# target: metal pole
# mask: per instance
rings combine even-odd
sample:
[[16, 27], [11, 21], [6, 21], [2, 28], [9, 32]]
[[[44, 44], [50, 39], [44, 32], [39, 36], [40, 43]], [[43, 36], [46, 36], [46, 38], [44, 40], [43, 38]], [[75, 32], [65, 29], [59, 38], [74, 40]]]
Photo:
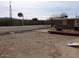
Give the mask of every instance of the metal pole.
[[10, 3], [9, 8], [9, 14], [11, 21], [11, 25], [12, 23], [12, 10], [11, 1], [9, 1], [9, 5]]
[[23, 14], [23, 19], [22, 24], [24, 27], [24, 16]]
[[12, 12], [11, 1], [9, 1], [10, 5], [9, 4], [10, 10], [10, 18], [12, 18]]

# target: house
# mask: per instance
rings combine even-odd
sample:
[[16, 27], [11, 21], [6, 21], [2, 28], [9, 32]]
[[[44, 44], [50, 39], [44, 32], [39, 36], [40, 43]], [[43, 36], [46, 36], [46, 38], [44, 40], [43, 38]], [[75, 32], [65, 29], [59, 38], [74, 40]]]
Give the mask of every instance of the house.
[[76, 29], [74, 28], [78, 29], [79, 27], [79, 18], [53, 18], [51, 23], [51, 27], [55, 28], [58, 29], [56, 28], [68, 29]]

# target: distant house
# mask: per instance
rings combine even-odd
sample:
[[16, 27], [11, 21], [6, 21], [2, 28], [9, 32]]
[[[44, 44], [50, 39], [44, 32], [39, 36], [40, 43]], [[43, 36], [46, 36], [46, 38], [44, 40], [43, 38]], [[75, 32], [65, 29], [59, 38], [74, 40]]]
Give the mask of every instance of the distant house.
[[79, 18], [53, 18], [51, 24], [51, 26], [57, 28], [58, 27], [62, 27], [64, 29], [74, 29], [74, 27], [79, 27]]

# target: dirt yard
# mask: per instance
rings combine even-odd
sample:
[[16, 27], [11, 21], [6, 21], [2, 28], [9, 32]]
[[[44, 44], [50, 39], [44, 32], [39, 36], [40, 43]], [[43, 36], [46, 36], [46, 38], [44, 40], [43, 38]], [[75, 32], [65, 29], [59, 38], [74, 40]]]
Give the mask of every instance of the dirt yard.
[[71, 58], [75, 57], [75, 58], [77, 57], [78, 59], [79, 55], [79, 48], [75, 48], [67, 46], [68, 43], [73, 42], [79, 42], [79, 37], [70, 36], [66, 36], [62, 35], [51, 34], [46, 31], [42, 30], [41, 31], [37, 30], [33, 31], [21, 33], [17, 33], [11, 34], [12, 33], [5, 35], [0, 35], [0, 57], [15, 57], [20, 58], [20, 57], [24, 58], [28, 58], [28, 57], [32, 58], [36, 57], [35, 58], [37, 57], [40, 58], [44, 57], [42, 58], [63, 58], [61, 57], [67, 58]]

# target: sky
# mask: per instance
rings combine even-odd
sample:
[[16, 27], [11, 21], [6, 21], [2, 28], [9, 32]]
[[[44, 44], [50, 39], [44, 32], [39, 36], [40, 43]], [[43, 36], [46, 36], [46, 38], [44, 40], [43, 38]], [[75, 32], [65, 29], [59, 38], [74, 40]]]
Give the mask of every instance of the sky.
[[[12, 17], [15, 18], [21, 18], [16, 15], [20, 12], [22, 12], [24, 16], [24, 19], [31, 19], [36, 17], [40, 20], [45, 20], [50, 17], [53, 16], [57, 16], [63, 13], [66, 13], [68, 16], [73, 18], [74, 17], [77, 15], [79, 15], [79, 1], [11, 1], [12, 9]], [[0, 17], [9, 17], [9, 1], [0, 1]]]

